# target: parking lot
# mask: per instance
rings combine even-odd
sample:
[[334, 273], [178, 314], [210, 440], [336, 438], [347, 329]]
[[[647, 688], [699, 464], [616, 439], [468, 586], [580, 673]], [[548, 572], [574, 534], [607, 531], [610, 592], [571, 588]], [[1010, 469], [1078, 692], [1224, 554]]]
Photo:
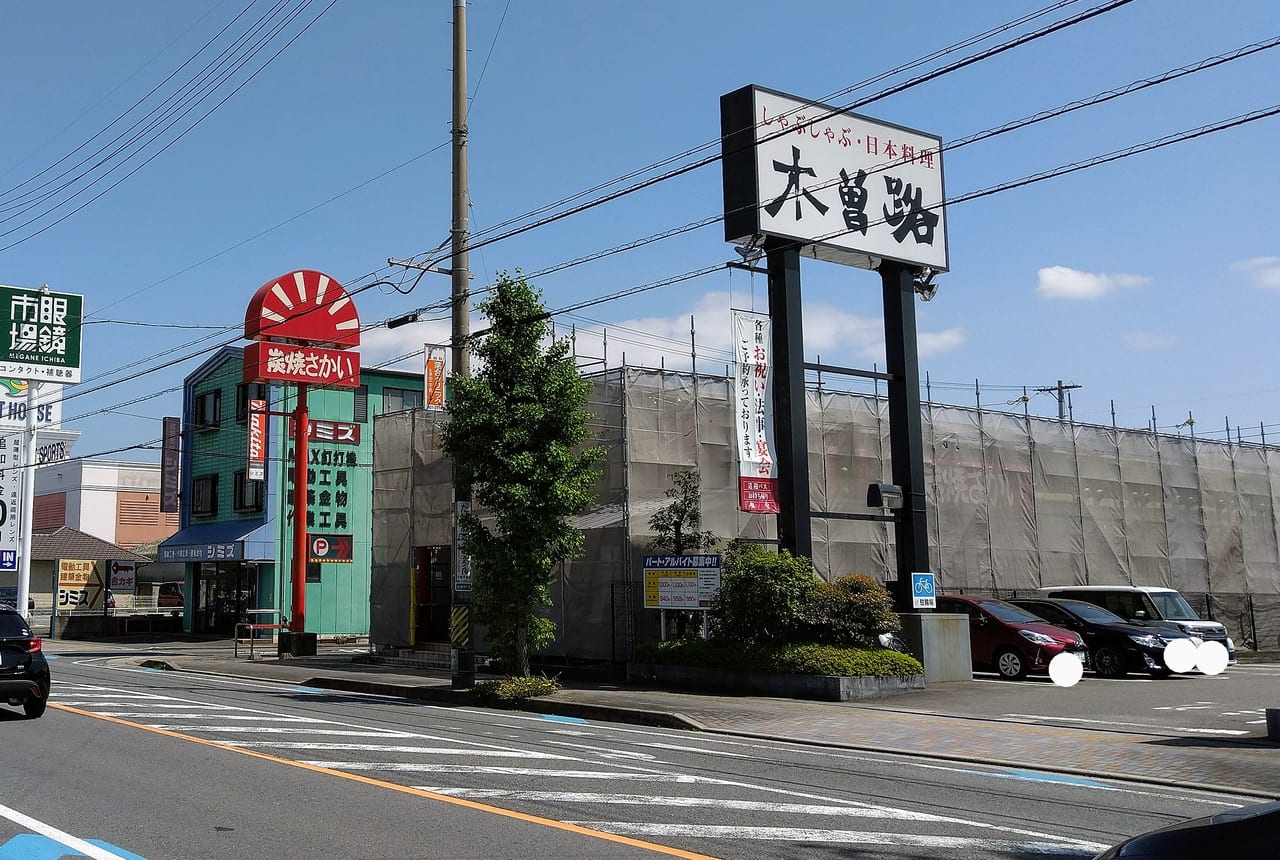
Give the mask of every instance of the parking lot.
[[1138, 674], [1119, 679], [1101, 679], [1088, 673], [1072, 688], [1059, 687], [1043, 676], [1007, 682], [993, 674], [977, 673], [972, 682], [932, 684], [925, 692], [889, 700], [873, 707], [1049, 725], [1230, 740], [1266, 737], [1265, 708], [1280, 708], [1280, 662], [1235, 664], [1219, 675], [1185, 674], [1156, 679]]

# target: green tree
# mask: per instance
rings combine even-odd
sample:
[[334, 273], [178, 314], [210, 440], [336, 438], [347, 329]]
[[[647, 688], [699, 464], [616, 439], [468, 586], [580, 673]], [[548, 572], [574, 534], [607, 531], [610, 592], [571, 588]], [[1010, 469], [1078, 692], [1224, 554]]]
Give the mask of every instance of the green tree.
[[471, 487], [473, 499], [485, 515], [469, 514], [460, 519], [464, 548], [472, 558], [474, 574], [473, 610], [501, 655], [512, 661], [513, 674], [528, 675], [530, 651], [551, 644], [555, 625], [539, 613], [550, 604], [549, 588], [556, 566], [581, 552], [584, 536], [565, 519], [590, 507], [599, 475], [594, 466], [603, 458], [600, 448], [588, 447], [590, 413], [584, 408], [591, 387], [579, 374], [565, 340], [547, 342], [549, 325], [541, 295], [518, 274], [514, 278], [502, 272], [491, 294], [479, 306], [491, 325], [475, 347], [479, 370], [471, 378], [454, 378], [442, 446], [453, 463], [455, 483]]
[[650, 544], [651, 551], [659, 553], [683, 554], [687, 552], [701, 552], [713, 549], [719, 542], [719, 538], [711, 531], [701, 531], [700, 488], [700, 475], [696, 470], [675, 472], [671, 477], [672, 486], [665, 491], [666, 497], [673, 500], [650, 517], [649, 524], [656, 534]]
[[737, 642], [746, 645], [781, 644], [807, 641], [811, 628], [810, 619], [812, 601], [822, 582], [807, 557], [792, 555], [786, 551], [775, 552], [758, 544], [741, 541], [730, 542], [724, 558], [720, 589], [711, 606], [711, 639]]

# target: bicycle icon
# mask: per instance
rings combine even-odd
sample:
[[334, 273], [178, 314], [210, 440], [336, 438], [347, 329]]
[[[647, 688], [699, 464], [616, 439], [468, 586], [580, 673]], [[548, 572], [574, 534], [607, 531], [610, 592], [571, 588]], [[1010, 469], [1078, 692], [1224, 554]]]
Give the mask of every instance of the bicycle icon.
[[928, 598], [934, 596], [934, 590], [935, 586], [933, 574], [930, 573], [912, 574], [912, 588], [915, 596]]

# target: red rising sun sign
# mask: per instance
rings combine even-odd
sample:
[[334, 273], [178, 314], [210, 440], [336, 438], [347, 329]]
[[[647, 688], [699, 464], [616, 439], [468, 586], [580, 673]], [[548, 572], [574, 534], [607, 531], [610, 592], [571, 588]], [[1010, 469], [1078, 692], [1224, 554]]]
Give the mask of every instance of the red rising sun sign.
[[358, 346], [360, 341], [360, 322], [354, 303], [339, 282], [316, 270], [297, 270], [267, 282], [255, 293], [246, 310], [244, 336], [248, 340], [274, 340], [344, 349]]

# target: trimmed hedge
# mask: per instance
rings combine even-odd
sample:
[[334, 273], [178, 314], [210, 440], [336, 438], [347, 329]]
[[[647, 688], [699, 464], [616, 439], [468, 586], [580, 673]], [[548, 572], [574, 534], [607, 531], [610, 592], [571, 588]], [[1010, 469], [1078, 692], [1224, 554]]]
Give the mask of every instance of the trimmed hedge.
[[551, 695], [561, 689], [558, 682], [555, 678], [522, 676], [482, 681], [475, 684], [473, 691], [479, 699], [494, 699], [504, 702], [513, 702]]
[[886, 649], [857, 649], [817, 644], [795, 644], [746, 646], [725, 642], [684, 639], [638, 645], [633, 656], [635, 662], [663, 665], [690, 666], [737, 671], [749, 671], [786, 674], [874, 677], [915, 676], [925, 674], [922, 664], [912, 656]]

